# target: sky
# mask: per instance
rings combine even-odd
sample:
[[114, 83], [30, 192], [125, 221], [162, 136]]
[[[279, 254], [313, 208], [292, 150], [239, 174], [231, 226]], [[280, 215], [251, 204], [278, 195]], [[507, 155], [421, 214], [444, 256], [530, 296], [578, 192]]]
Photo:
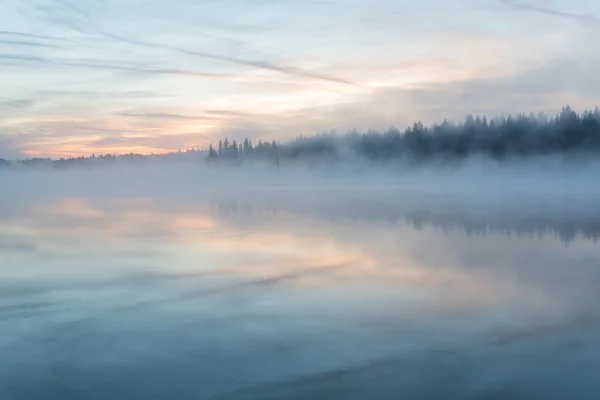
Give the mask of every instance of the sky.
[[278, 140], [322, 132], [406, 127], [418, 119], [428, 124], [445, 119], [460, 120], [469, 114], [496, 115], [519, 112], [556, 112], [567, 103], [579, 111], [600, 105], [600, 47], [596, 46], [600, 28], [600, 1], [584, 0], [266, 0], [3, 0], [0, 4], [0, 157], [8, 158], [76, 156], [105, 153], [158, 153], [205, 146], [222, 138]]

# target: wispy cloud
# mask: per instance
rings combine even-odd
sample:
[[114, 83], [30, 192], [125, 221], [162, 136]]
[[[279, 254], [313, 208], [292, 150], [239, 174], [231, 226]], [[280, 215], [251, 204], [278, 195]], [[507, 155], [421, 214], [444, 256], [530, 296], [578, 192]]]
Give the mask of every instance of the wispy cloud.
[[524, 3], [518, 1], [512, 0], [499, 0], [504, 4], [510, 7], [517, 9], [526, 11], [539, 13], [554, 17], [566, 18], [578, 21], [585, 24], [598, 23], [599, 21], [597, 16], [589, 14], [583, 14], [557, 10], [541, 6]]
[[200, 135], [195, 132], [182, 133], [163, 136], [151, 135], [138, 135], [134, 136], [128, 135], [105, 137], [89, 142], [92, 147], [100, 146], [129, 147], [137, 147], [141, 149], [148, 148], [159, 149], [176, 150], [179, 148], [193, 147], [210, 143], [212, 137], [205, 135]]
[[282, 65], [265, 60], [251, 60], [199, 51], [194, 51], [171, 45], [144, 42], [135, 40], [127, 39], [114, 35], [103, 33], [104, 36], [118, 41], [134, 45], [152, 48], [160, 48], [198, 57], [220, 61], [242, 66], [258, 68], [301, 77], [309, 78], [341, 84], [355, 86], [360, 86], [358, 83], [342, 78], [335, 76], [306, 70], [298, 67]]
[[73, 97], [81, 99], [114, 99], [116, 98], [135, 99], [158, 98], [167, 96], [166, 94], [155, 91], [143, 90], [110, 90], [106, 91], [96, 90], [41, 90], [35, 91], [35, 95], [40, 96], [63, 97]]
[[187, 115], [167, 113], [120, 113], [119, 116], [135, 117], [155, 119], [185, 120], [203, 120], [212, 121], [219, 120], [221, 119], [215, 116], [201, 115]]
[[0, 98], [0, 109], [5, 108], [13, 109], [17, 109], [24, 108], [33, 104], [33, 100], [31, 99], [20, 99], [4, 98]]
[[253, 113], [245, 112], [241, 111], [227, 110], [209, 109], [207, 110], [203, 110], [203, 113], [211, 115], [220, 116], [257, 116], [257, 114]]
[[[129, 39], [107, 33], [97, 28], [92, 20], [92, 16], [71, 2], [60, 0], [51, 0], [49, 4], [31, 3], [32, 8], [43, 15], [46, 20], [55, 24], [86, 34], [94, 33], [115, 40], [133, 45], [151, 48], [159, 48], [197, 57], [225, 62], [236, 65], [272, 71], [295, 76], [314, 79], [343, 85], [360, 86], [359, 84], [347, 79], [329, 74], [306, 70], [300, 67], [284, 65], [266, 60], [256, 60], [246, 59], [203, 51], [195, 51], [172, 45], [152, 43]], [[167, 69], [162, 73], [169, 73]]]
[[72, 67], [76, 67], [134, 72], [148, 74], [156, 74], [179, 75], [200, 77], [207, 78], [212, 78], [229, 79], [239, 77], [235, 75], [204, 72], [180, 69], [172, 68], [148, 68], [133, 66], [121, 65], [106, 63], [100, 60], [96, 61], [61, 60], [39, 57], [15, 54], [0, 53], [0, 60], [21, 61], [31, 63], [52, 65]]
[[42, 1], [25, 1], [27, 8], [22, 8], [22, 12], [27, 18], [35, 17], [39, 17], [46, 22], [49, 22], [58, 26], [62, 26], [81, 33], [86, 33], [89, 31], [88, 27], [91, 21], [89, 13], [85, 12], [74, 3], [68, 1], [58, 0], [46, 0]]
[[42, 35], [23, 32], [15, 31], [10, 31], [0, 30], [0, 36], [10, 36], [15, 37], [31, 38], [49, 40], [66, 40], [66, 39], [58, 37], [52, 36]]
[[55, 48], [59, 47], [54, 45], [39, 42], [25, 41], [4, 40], [0, 40], [0, 45], [18, 46], [33, 47]]

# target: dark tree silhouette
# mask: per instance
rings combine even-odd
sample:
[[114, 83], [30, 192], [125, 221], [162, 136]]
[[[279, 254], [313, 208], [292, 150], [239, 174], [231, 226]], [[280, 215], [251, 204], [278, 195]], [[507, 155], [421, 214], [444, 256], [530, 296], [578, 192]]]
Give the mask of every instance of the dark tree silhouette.
[[565, 106], [555, 118], [547, 118], [543, 113], [526, 115], [522, 114], [490, 119], [485, 116], [467, 116], [463, 122], [456, 124], [447, 121], [427, 127], [419, 120], [402, 132], [392, 127], [384, 132], [370, 131], [361, 134], [353, 130], [344, 135], [338, 135], [331, 133], [308, 136], [301, 135], [294, 140], [284, 143], [258, 141], [257, 145], [253, 150], [247, 138], [240, 154], [241, 158], [247, 158], [251, 155], [268, 160], [316, 160], [339, 159], [350, 153], [374, 161], [386, 162], [396, 160], [404, 160], [420, 162], [435, 158], [461, 160], [474, 155], [481, 155], [500, 160], [509, 157], [519, 157], [554, 154], [591, 154], [600, 152], [600, 112], [597, 108], [579, 115], [569, 106]]
[[210, 160], [214, 160], [216, 159], [218, 155], [211, 144], [210, 146], [209, 144], [208, 155], [208, 159]]

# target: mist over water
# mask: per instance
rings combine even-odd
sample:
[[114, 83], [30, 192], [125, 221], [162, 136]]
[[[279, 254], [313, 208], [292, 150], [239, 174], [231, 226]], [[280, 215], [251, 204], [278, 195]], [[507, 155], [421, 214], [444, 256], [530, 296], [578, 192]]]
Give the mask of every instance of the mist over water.
[[600, 364], [600, 311], [597, 306], [600, 250], [596, 242], [600, 230], [598, 164], [549, 159], [502, 163], [473, 160], [457, 166], [389, 167], [361, 165], [320, 168], [256, 166], [247, 168], [198, 166], [190, 164], [60, 171], [0, 171], [0, 388], [0, 399], [398, 399], [492, 399], [588, 399], [600, 396], [596, 372]]

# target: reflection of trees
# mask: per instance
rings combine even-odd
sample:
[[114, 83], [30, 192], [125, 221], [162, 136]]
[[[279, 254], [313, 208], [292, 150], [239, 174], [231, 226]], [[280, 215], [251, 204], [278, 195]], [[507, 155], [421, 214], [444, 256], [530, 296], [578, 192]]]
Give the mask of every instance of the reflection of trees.
[[553, 207], [535, 208], [535, 203], [521, 204], [516, 203], [490, 207], [465, 203], [444, 204], [440, 203], [421, 204], [417, 202], [355, 201], [317, 201], [287, 200], [273, 201], [263, 200], [240, 202], [234, 200], [214, 202], [219, 206], [212, 208], [223, 218], [251, 219], [258, 222], [281, 211], [303, 217], [312, 218], [334, 223], [368, 223], [405, 224], [417, 230], [429, 227], [446, 232], [460, 231], [473, 236], [484, 236], [488, 234], [495, 234], [536, 237], [551, 235], [559, 237], [566, 244], [579, 237], [596, 241], [600, 236], [600, 215], [593, 212], [570, 212], [566, 203], [558, 203]]
[[484, 236], [488, 233], [521, 236], [537, 237], [552, 235], [559, 237], [564, 243], [568, 243], [578, 237], [585, 238], [596, 241], [600, 235], [600, 218], [594, 220], [583, 216], [579, 218], [558, 218], [551, 216], [537, 216], [517, 218], [511, 218], [507, 216], [502, 217], [491, 215], [479, 217], [467, 214], [451, 214], [421, 210], [406, 214], [404, 218], [407, 224], [418, 230], [427, 225], [445, 231], [453, 231], [460, 230], [468, 235], [477, 236]]

